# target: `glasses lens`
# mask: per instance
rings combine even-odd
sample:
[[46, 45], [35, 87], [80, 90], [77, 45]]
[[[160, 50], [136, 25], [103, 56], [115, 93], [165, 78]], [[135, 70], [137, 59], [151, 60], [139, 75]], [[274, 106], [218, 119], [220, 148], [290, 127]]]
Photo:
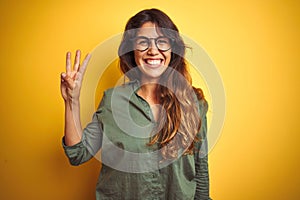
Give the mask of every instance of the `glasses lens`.
[[149, 46], [149, 39], [145, 37], [137, 37], [135, 41], [135, 49], [136, 49], [140, 51], [142, 51], [146, 50]]
[[171, 47], [171, 43], [169, 38], [165, 37], [160, 37], [156, 39], [156, 44], [158, 49], [164, 51], [169, 50]]

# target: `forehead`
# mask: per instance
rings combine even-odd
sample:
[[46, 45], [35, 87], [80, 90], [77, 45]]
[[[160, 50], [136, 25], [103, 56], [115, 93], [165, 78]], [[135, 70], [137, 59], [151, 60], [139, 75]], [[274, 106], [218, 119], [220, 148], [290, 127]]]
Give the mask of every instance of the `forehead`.
[[159, 30], [155, 24], [151, 22], [147, 22], [145, 23], [139, 28], [137, 32], [137, 36], [145, 36], [150, 38], [154, 38], [164, 35]]

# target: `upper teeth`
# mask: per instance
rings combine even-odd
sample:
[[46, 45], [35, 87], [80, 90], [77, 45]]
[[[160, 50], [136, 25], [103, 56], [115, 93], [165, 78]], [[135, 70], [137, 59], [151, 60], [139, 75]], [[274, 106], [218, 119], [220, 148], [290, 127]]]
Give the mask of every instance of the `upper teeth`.
[[159, 60], [147, 60], [148, 65], [149, 64], [154, 65], [160, 64], [161, 61]]

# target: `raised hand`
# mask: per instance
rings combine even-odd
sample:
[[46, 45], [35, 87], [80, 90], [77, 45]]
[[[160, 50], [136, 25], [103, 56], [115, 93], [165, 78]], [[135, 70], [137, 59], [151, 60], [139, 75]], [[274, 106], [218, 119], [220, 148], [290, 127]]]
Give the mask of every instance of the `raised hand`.
[[61, 73], [61, 93], [63, 98], [65, 102], [70, 103], [74, 102], [79, 100], [80, 92], [81, 87], [84, 74], [86, 70], [86, 68], [91, 56], [90, 54], [87, 54], [85, 58], [82, 63], [83, 64], [80, 64], [81, 54], [80, 50], [77, 50], [76, 53], [74, 64], [73, 68], [71, 62], [71, 53], [67, 51], [66, 60], [66, 72]]

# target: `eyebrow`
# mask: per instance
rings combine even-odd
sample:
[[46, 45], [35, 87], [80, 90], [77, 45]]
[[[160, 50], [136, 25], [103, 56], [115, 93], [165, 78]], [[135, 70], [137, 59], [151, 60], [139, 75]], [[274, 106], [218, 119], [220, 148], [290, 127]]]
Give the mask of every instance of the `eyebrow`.
[[[142, 35], [136, 34], [136, 37], [140, 37], [141, 36], [149, 38], [148, 36], [144, 35]], [[154, 38], [161, 37], [165, 37], [165, 35], [161, 34], [160, 34], [156, 37]], [[155, 37], [150, 37], [153, 38]]]
[[142, 35], [137, 35], [136, 38], [141, 37], [151, 39], [155, 39], [163, 37], [167, 37], [163, 35], [156, 37], [149, 37]]

